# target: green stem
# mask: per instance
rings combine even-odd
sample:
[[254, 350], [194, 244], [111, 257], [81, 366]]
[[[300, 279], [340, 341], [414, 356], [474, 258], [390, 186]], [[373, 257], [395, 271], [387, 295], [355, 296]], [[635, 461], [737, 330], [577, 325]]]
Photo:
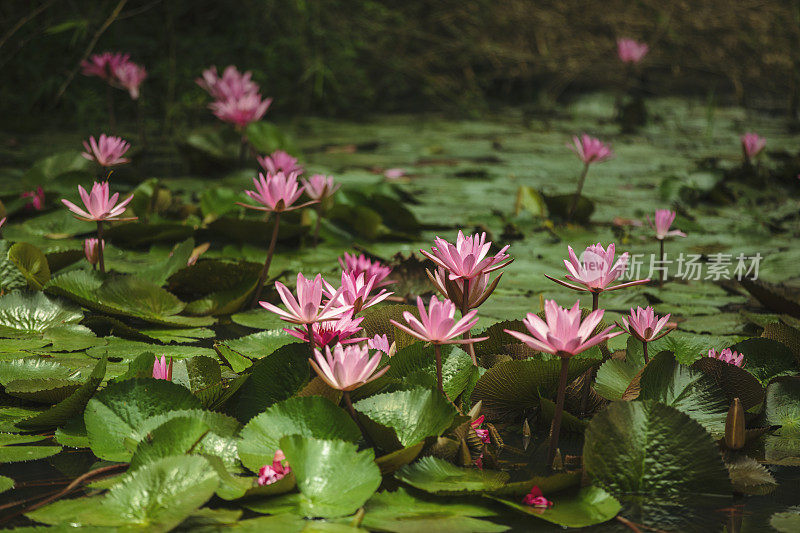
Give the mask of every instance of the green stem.
[[104, 259], [104, 243], [102, 221], [98, 220], [97, 223], [97, 234], [98, 242], [97, 246], [98, 250], [98, 259], [99, 267], [101, 274], [106, 274]]
[[[465, 278], [462, 293], [463, 291], [461, 310], [463, 318], [469, 311], [469, 292], [470, 280]], [[474, 347], [474, 343], [467, 343], [467, 350], [472, 360], [473, 366], [478, 366]], [[463, 334], [462, 338], [466, 340], [471, 338], [471, 333], [469, 329]]]
[[[311, 357], [314, 358], [316, 345], [314, 340], [313, 329], [313, 324], [309, 323], [306, 325], [307, 329], [308, 342], [311, 348]], [[319, 348], [322, 349], [322, 347]]]
[[557, 450], [565, 396], [569, 366], [569, 358], [562, 356], [561, 365], [561, 369], [557, 399], [554, 415], [551, 427], [550, 441], [548, 449], [547, 462], [548, 467], [552, 467], [555, 456]]
[[317, 217], [313, 237], [313, 247], [317, 247], [319, 239], [320, 223], [322, 216], [322, 207], [320, 202], [316, 208]]
[[567, 217], [567, 222], [571, 221], [578, 204], [585, 181], [588, 171], [589, 167], [589, 163], [585, 163], [583, 170], [579, 179], [578, 186], [570, 206]]
[[437, 384], [439, 392], [444, 395], [442, 369], [442, 365], [441, 346], [438, 344], [434, 344], [435, 359], [436, 363]]
[[109, 117], [109, 121], [110, 133], [114, 135], [116, 128], [116, 124], [114, 108], [113, 101], [113, 89], [109, 83], [106, 90], [107, 108]]
[[643, 351], [645, 365], [649, 363], [648, 344], [646, 341], [643, 341]]
[[595, 292], [593, 290], [592, 295], [592, 311], [594, 311], [598, 310], [599, 304], [599, 297], [600, 293], [599, 291]]
[[350, 399], [350, 395], [349, 391], [342, 391], [342, 397], [344, 401], [346, 407], [351, 417], [355, 422], [359, 428], [365, 440], [370, 447], [375, 448], [375, 444], [374, 443], [360, 421]]
[[251, 307], [255, 307], [257, 304], [261, 295], [265, 281], [267, 280], [270, 266], [277, 242], [280, 222], [280, 212], [275, 212], [275, 221], [272, 235], [264, 265], [258, 280], [254, 296], [251, 302]]
[[664, 278], [664, 273], [663, 268], [665, 257], [664, 243], [664, 239], [660, 239], [660, 252], [661, 268], [659, 270], [659, 288], [663, 288]]

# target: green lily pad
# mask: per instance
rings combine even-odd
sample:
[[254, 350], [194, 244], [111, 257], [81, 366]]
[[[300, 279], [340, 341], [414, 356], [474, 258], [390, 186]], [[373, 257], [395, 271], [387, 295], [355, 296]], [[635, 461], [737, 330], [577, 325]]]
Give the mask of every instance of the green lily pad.
[[439, 494], [463, 495], [467, 493], [488, 493], [499, 489], [509, 480], [509, 474], [501, 471], [483, 470], [475, 468], [463, 468], [432, 456], [425, 456], [415, 463], [406, 466], [395, 473], [395, 478], [415, 488], [429, 492]]
[[[472, 402], [483, 401], [483, 412], [489, 419], [510, 417], [529, 409], [540, 406], [540, 395], [549, 397], [555, 395], [559, 380], [561, 365], [561, 360], [556, 358], [545, 361], [538, 359], [514, 360], [500, 363], [491, 368], [478, 379], [472, 397]], [[572, 358], [569, 363], [568, 380], [572, 380], [598, 362], [594, 359]]]
[[230, 401], [237, 418], [244, 422], [248, 421], [273, 404], [291, 397], [296, 393], [308, 382], [310, 369], [308, 362], [310, 351], [308, 345], [294, 343], [283, 346], [268, 356], [256, 361], [249, 370], [249, 377]]
[[713, 378], [703, 373], [680, 364], [670, 352], [661, 352], [653, 358], [643, 371], [640, 380], [640, 400], [654, 400], [671, 406], [685, 413], [701, 424], [713, 435], [720, 436], [724, 435], [726, 418], [730, 403]]
[[728, 474], [714, 440], [701, 425], [684, 413], [670, 406], [650, 400], [630, 402], [615, 402], [594, 417], [586, 431], [583, 453], [584, 467], [591, 478], [614, 493], [632, 493], [662, 496], [694, 493], [728, 495], [732, 490]]
[[178, 416], [169, 419], [154, 429], [148, 432], [147, 437], [139, 443], [131, 459], [131, 470], [137, 469], [145, 465], [167, 457], [188, 454], [193, 454], [219, 457], [228, 467], [235, 467], [238, 462], [235, 440], [215, 434], [210, 424], [204, 418], [194, 418], [187, 416]]
[[15, 264], [23, 276], [27, 281], [30, 288], [36, 290], [41, 290], [46, 283], [50, 280], [50, 271], [46, 256], [43, 252], [36, 247], [27, 243], [21, 242], [13, 245], [8, 252], [8, 259]]
[[386, 491], [375, 494], [364, 505], [365, 514], [361, 525], [371, 530], [399, 533], [413, 532], [456, 531], [480, 533], [497, 533], [508, 530], [507, 526], [480, 519], [494, 516], [498, 514], [488, 506], [476, 501], [461, 501], [453, 499], [439, 501], [420, 498], [401, 487], [394, 491]]
[[7, 463], [33, 461], [53, 456], [62, 450], [61, 446], [51, 446], [47, 445], [37, 446], [27, 446], [14, 445], [10, 446], [0, 446], [0, 464]]
[[765, 416], [768, 424], [782, 426], [773, 435], [765, 435], [765, 459], [767, 463], [800, 466], [800, 378], [793, 377], [791, 378], [780, 378], [776, 380], [767, 387], [766, 398]]
[[150, 417], [176, 410], [200, 408], [200, 401], [185, 388], [168, 381], [143, 378], [138, 378], [110, 384], [88, 402], [84, 416], [91, 449], [98, 457], [112, 461], [129, 461], [136, 446], [146, 435], [142, 430], [145, 421]]
[[[427, 346], [422, 342], [417, 342], [401, 349], [389, 360], [390, 367], [384, 376], [384, 381], [397, 380], [407, 387], [414, 385], [436, 388], [435, 352], [433, 346]], [[476, 369], [472, 363], [471, 357], [460, 347], [446, 344], [442, 349], [442, 371], [444, 392], [450, 398], [455, 399], [465, 390], [470, 383], [476, 379], [475, 375]], [[362, 392], [358, 390], [354, 397], [359, 397]], [[368, 385], [364, 390], [370, 390]]]
[[598, 370], [594, 386], [596, 391], [601, 397], [612, 401], [622, 399], [623, 395], [641, 368], [626, 361], [617, 359], [609, 359], [602, 364]]
[[580, 528], [587, 527], [602, 523], [612, 519], [618, 514], [622, 506], [616, 499], [601, 488], [594, 486], [588, 486], [575, 490], [557, 493], [553, 495], [548, 494], [544, 495], [553, 502], [553, 506], [546, 509], [539, 509], [506, 499], [492, 498], [513, 509], [563, 527], [574, 528]]
[[101, 359], [95, 366], [87, 381], [83, 384], [69, 396], [50, 408], [32, 417], [17, 422], [17, 427], [28, 429], [42, 429], [62, 425], [67, 421], [83, 412], [87, 404], [102, 382], [105, 376], [107, 365], [107, 359]]
[[279, 447], [281, 437], [293, 434], [321, 439], [332, 440], [336, 439], [356, 443], [362, 437], [359, 428], [348, 414], [328, 399], [316, 396], [291, 398], [270, 406], [262, 413], [251, 419], [242, 430], [238, 447], [239, 456], [244, 466], [257, 473], [262, 465], [271, 464], [275, 452]]
[[213, 323], [212, 318], [179, 316], [186, 306], [177, 297], [151, 282], [137, 277], [124, 275], [111, 277], [103, 281], [97, 273], [77, 270], [56, 276], [45, 287], [46, 292], [65, 297], [93, 310], [103, 313], [140, 319], [157, 324], [170, 326], [187, 327], [207, 326]]
[[275, 330], [260, 331], [247, 336], [225, 341], [224, 344], [232, 350], [253, 360], [262, 358], [269, 355], [279, 348], [288, 344], [301, 342], [300, 340], [288, 334], [281, 329]]
[[9, 477], [5, 476], [0, 476], [0, 494], [14, 488], [15, 483], [13, 479]]
[[8, 361], [0, 361], [0, 384], [6, 386], [15, 381], [37, 380], [41, 381], [56, 380], [61, 382], [69, 380], [76, 381], [78, 385], [79, 372], [74, 371], [68, 367], [48, 359], [30, 357], [28, 358], [19, 358]]
[[40, 293], [31, 293], [13, 292], [0, 297], [0, 335], [7, 336], [42, 333], [50, 329], [79, 323], [82, 319], [84, 314], [78, 308], [47, 297]]
[[[352, 514], [368, 500], [380, 485], [381, 477], [372, 450], [357, 451], [357, 445], [339, 440], [322, 440], [296, 435], [282, 437], [280, 444], [296, 478], [299, 494], [287, 494], [262, 502], [247, 504], [247, 507], [258, 512], [276, 513], [290, 511], [309, 517], [333, 518]], [[347, 475], [340, 475], [346, 471]]]
[[457, 412], [454, 406], [435, 389], [414, 388], [409, 390], [405, 390], [374, 395], [359, 401], [354, 405], [355, 409], [376, 423], [394, 430], [398, 443], [393, 449], [411, 446], [428, 437], [441, 435], [452, 424]]
[[231, 316], [231, 320], [235, 323], [244, 326], [256, 329], [269, 330], [280, 330], [285, 327], [291, 326], [273, 313], [269, 312], [262, 308], [259, 308], [237, 313]]
[[745, 411], [749, 410], [763, 402], [765, 397], [765, 391], [759, 380], [744, 368], [710, 357], [699, 358], [691, 367], [711, 377], [720, 389], [725, 393], [728, 404], [732, 402], [734, 398], [739, 398]]
[[197, 456], [175, 456], [158, 460], [127, 474], [104, 495], [70, 500], [61, 500], [26, 514], [32, 520], [50, 525], [69, 524], [74, 526], [134, 527], [156, 532], [165, 532], [174, 528], [212, 496], [218, 484], [217, 475], [204, 458]]
[[774, 513], [770, 519], [770, 526], [780, 533], [795, 533], [800, 527], [800, 507], [796, 506], [786, 511], [782, 512]]
[[744, 355], [744, 367], [765, 385], [774, 377], [796, 373], [800, 370], [798, 363], [790, 349], [783, 344], [774, 340], [763, 338], [751, 338], [738, 343], [729, 348]]

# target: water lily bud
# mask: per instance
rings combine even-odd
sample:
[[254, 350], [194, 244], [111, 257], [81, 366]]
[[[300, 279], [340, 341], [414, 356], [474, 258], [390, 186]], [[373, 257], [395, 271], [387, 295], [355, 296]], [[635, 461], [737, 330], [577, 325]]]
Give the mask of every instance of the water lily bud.
[[738, 398], [734, 398], [728, 412], [726, 420], [724, 441], [726, 446], [730, 449], [735, 450], [741, 449], [745, 444], [745, 422], [744, 411], [741, 402]]

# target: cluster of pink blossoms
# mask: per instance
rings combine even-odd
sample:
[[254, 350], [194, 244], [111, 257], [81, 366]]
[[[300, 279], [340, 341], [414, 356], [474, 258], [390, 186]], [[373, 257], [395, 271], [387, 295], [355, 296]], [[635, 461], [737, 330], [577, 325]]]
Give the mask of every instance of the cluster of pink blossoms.
[[140, 86], [147, 76], [147, 72], [144, 67], [130, 60], [130, 54], [105, 52], [98, 54], [94, 54], [81, 63], [82, 73], [87, 76], [95, 76], [102, 79], [114, 87], [127, 90], [132, 100], [138, 100], [140, 93]]
[[[295, 294], [281, 282], [275, 282], [275, 287], [286, 309], [261, 301], [261, 306], [279, 316], [283, 320], [297, 326], [293, 329], [285, 328], [286, 332], [308, 343], [312, 348], [311, 366], [324, 382], [336, 389], [349, 391], [381, 376], [389, 367], [378, 369], [382, 352], [391, 358], [397, 348], [385, 335], [368, 339], [361, 335], [363, 317], [357, 316], [364, 310], [386, 299], [393, 293], [377, 287], [377, 283], [386, 283], [385, 275], [392, 270], [377, 262], [373, 262], [363, 256], [357, 257], [349, 255], [339, 262], [344, 266], [340, 276], [341, 285], [337, 288], [317, 274], [314, 278], [308, 279], [301, 273], [297, 274]], [[378, 272], [370, 275], [365, 271], [354, 271], [347, 268], [348, 263], [371, 264]]]
[[217, 118], [225, 122], [231, 123], [241, 130], [251, 123], [259, 121], [264, 115], [272, 102], [271, 98], [262, 98], [258, 84], [252, 80], [252, 72], [240, 73], [236, 67], [231, 65], [226, 68], [220, 77], [215, 66], [205, 70], [196, 82], [200, 87], [207, 91], [214, 100], [209, 107]]

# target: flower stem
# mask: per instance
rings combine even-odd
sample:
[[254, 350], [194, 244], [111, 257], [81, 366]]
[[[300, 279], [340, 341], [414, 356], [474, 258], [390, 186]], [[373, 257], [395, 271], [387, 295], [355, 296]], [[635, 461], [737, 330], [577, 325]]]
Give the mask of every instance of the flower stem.
[[441, 344], [434, 344], [435, 359], [436, 363], [437, 384], [439, 392], [444, 395], [442, 369]]
[[[461, 309], [462, 317], [469, 312], [469, 292], [470, 280], [465, 278], [464, 283], [462, 301]], [[466, 347], [474, 366], [478, 366], [474, 347], [474, 343], [467, 343]], [[462, 338], [466, 340], [471, 339], [471, 334], [469, 329], [463, 334]]]
[[[596, 374], [596, 366], [588, 370], [583, 374], [584, 382], [581, 389], [581, 394], [580, 413], [581, 417], [585, 416], [589, 401], [591, 390], [591, 385], [595, 378]], [[599, 298], [600, 292], [592, 292], [592, 311], [596, 311], [599, 306]]]
[[649, 363], [648, 346], [647, 347], [648, 343], [645, 341], [642, 342], [643, 346], [643, 351], [645, 365]]
[[244, 168], [246, 160], [247, 146], [248, 142], [246, 136], [243, 135], [241, 141], [240, 149], [239, 154], [239, 166]]
[[105, 274], [104, 251], [104, 243], [102, 221], [98, 220], [97, 223], [97, 234], [98, 242], [97, 246], [98, 252], [98, 257], [99, 267], [101, 274]]
[[267, 279], [270, 266], [276, 245], [278, 236], [280, 221], [280, 212], [275, 212], [275, 221], [272, 235], [264, 265], [264, 266], [258, 280], [254, 296], [250, 306], [254, 308], [257, 304], [262, 292], [264, 284]]
[[316, 210], [317, 216], [313, 238], [313, 247], [316, 247], [318, 245], [319, 237], [320, 223], [322, 216], [322, 208], [321, 203], [316, 205]]
[[109, 118], [109, 128], [111, 133], [115, 133], [116, 125], [115, 114], [114, 110], [113, 97], [113, 89], [110, 84], [107, 86], [106, 93], [107, 107]]
[[357, 425], [369, 447], [375, 448], [376, 447], [374, 443], [369, 435], [366, 431], [358, 417], [356, 412], [352, 404], [349, 391], [342, 391], [342, 397], [344, 401], [346, 407], [351, 417]]
[[147, 142], [146, 133], [141, 102], [141, 98], [136, 100], [137, 126], [141, 144], [143, 149], [147, 149]]
[[578, 204], [585, 181], [588, 171], [589, 167], [589, 163], [585, 163], [583, 170], [579, 179], [578, 186], [570, 206], [567, 217], [567, 222], [571, 221]]
[[659, 269], [659, 288], [663, 288], [664, 279], [664, 275], [663, 266], [665, 260], [664, 239], [660, 239], [660, 257], [662, 269]]
[[547, 465], [552, 467], [558, 445], [559, 435], [564, 403], [569, 367], [569, 358], [562, 357], [561, 363], [561, 369], [557, 399], [554, 415], [551, 427], [550, 441], [548, 449], [547, 460]]
[[315, 355], [315, 351], [316, 345], [314, 340], [313, 329], [313, 324], [311, 323], [306, 324], [307, 330], [308, 340], [311, 350], [311, 358], [313, 359]]
[[157, 205], [159, 189], [159, 185], [156, 181], [153, 185], [153, 190], [151, 194], [149, 209], [148, 218], [148, 223], [155, 216]]

